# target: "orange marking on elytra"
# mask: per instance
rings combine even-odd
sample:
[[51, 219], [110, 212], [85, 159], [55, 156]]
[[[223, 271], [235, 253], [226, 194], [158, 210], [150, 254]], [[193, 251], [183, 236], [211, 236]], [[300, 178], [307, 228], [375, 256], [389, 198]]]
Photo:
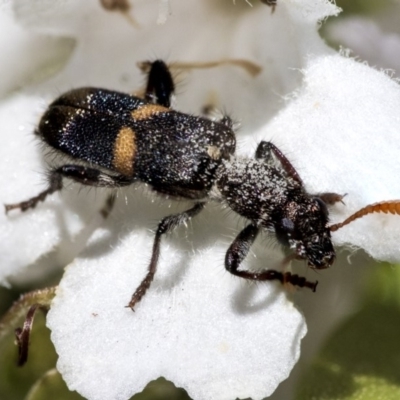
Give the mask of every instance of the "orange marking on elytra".
[[136, 120], [144, 120], [149, 118], [160, 113], [170, 112], [169, 108], [156, 104], [146, 104], [132, 111], [131, 114], [132, 118]]
[[137, 151], [136, 146], [136, 137], [135, 133], [131, 128], [127, 127], [123, 127], [119, 131], [115, 142], [113, 154], [113, 165], [116, 171], [124, 175], [129, 176], [133, 176], [133, 162]]

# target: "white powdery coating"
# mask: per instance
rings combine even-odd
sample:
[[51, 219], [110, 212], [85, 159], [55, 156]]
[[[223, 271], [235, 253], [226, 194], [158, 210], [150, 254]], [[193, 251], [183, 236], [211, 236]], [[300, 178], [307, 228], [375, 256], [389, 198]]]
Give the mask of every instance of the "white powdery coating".
[[[307, 189], [310, 193], [335, 192], [347, 195], [344, 200], [346, 205], [336, 204], [331, 213], [333, 222], [340, 222], [352, 213], [369, 204], [380, 201], [400, 199], [400, 182], [397, 178], [400, 174], [400, 119], [398, 113], [400, 106], [400, 89], [398, 84], [383, 73], [350, 59], [337, 55], [316, 57], [310, 60], [309, 66], [304, 72], [304, 86], [297, 96], [258, 136], [263, 139], [270, 138], [286, 155], [292, 162], [304, 181]], [[400, 235], [400, 220], [397, 215], [369, 215], [332, 234], [335, 245], [346, 244], [363, 248], [374, 258], [394, 262], [400, 262], [400, 247], [397, 242]]]

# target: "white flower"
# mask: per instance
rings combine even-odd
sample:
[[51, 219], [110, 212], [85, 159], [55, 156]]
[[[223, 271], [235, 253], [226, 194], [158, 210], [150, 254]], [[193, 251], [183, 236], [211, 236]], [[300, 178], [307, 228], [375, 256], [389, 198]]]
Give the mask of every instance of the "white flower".
[[[32, 31], [75, 38], [77, 47], [62, 72], [40, 84], [35, 84], [1, 102], [0, 113], [2, 131], [0, 151], [4, 167], [0, 180], [3, 202], [10, 203], [28, 198], [45, 187], [40, 154], [31, 134], [44, 102], [73, 87], [90, 85], [128, 92], [140, 88], [145, 80], [136, 67], [136, 62], [156, 57], [181, 62], [245, 59], [262, 67], [257, 78], [238, 66], [224, 65], [212, 69], [191, 71], [178, 77], [176, 109], [196, 114], [211, 101], [240, 121], [238, 153], [251, 157], [259, 140], [272, 140], [292, 161], [310, 193], [329, 191], [348, 194], [345, 205], [334, 206], [331, 219], [336, 222], [371, 202], [400, 198], [399, 161], [400, 140], [396, 140], [400, 127], [400, 91], [398, 85], [383, 73], [333, 52], [317, 35], [318, 22], [340, 11], [328, 0], [280, 0], [274, 14], [264, 5], [254, 2], [253, 9], [245, 2], [186, 1], [170, 3], [170, 13], [164, 25], [156, 25], [159, 0], [135, 1], [131, 11], [136, 27], [121, 15], [105, 12], [96, 1], [14, 1], [19, 22]], [[231, 276], [224, 268], [224, 253], [245, 222], [211, 203], [187, 230], [180, 228], [175, 234], [163, 239], [159, 268], [152, 286], [134, 312], [124, 307], [145, 273], [150, 256], [154, 229], [162, 217], [187, 208], [188, 203], [155, 200], [153, 195], [142, 189], [129, 188], [120, 191], [114, 211], [88, 241], [85, 251], [67, 268], [48, 316], [48, 322], [59, 357], [57, 367], [70, 388], [90, 399], [127, 399], [146, 385], [149, 380], [163, 376], [187, 390], [194, 399], [231, 399], [237, 397], [260, 399], [271, 394], [279, 383], [287, 377], [298, 358], [300, 342], [306, 331], [304, 319], [295, 308], [280, 285], [273, 283], [253, 285]], [[1, 217], [5, 228], [0, 237], [6, 261], [0, 272], [3, 280], [31, 265], [41, 265], [46, 252], [61, 264], [74, 258], [86, 243], [86, 237], [102, 219], [97, 215], [106, 194], [98, 190], [87, 191], [73, 185], [27, 213]], [[377, 259], [393, 261], [400, 260], [400, 250], [396, 243], [400, 232], [397, 216], [367, 216], [334, 234], [334, 242], [362, 248]], [[277, 256], [265, 240], [259, 240], [245, 263], [245, 267], [273, 267]], [[72, 238], [85, 228], [77, 244]], [[305, 293], [318, 303], [318, 294]], [[314, 280], [312, 271], [306, 271], [308, 278]]]

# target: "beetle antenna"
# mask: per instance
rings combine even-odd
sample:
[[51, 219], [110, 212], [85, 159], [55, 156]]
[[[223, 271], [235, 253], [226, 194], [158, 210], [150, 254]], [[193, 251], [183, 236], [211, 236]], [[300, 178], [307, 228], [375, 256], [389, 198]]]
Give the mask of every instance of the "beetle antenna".
[[357, 219], [362, 217], [368, 214], [375, 213], [383, 213], [387, 214], [388, 213], [400, 215], [400, 200], [393, 200], [391, 201], [385, 201], [371, 204], [361, 209], [347, 218], [343, 222], [331, 225], [329, 228], [331, 232], [334, 232]]

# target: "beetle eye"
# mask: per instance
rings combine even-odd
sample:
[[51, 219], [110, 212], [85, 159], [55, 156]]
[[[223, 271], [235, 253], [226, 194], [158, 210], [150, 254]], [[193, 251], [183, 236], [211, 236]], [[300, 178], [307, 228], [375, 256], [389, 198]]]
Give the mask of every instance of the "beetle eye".
[[291, 219], [287, 218], [283, 218], [279, 220], [279, 221], [275, 226], [275, 230], [276, 236], [279, 242], [285, 246], [289, 246], [289, 240], [294, 238], [295, 234], [295, 227], [294, 223]]
[[294, 224], [293, 221], [287, 218], [283, 218], [281, 221], [281, 224], [284, 232], [289, 233], [293, 232], [294, 228]]

